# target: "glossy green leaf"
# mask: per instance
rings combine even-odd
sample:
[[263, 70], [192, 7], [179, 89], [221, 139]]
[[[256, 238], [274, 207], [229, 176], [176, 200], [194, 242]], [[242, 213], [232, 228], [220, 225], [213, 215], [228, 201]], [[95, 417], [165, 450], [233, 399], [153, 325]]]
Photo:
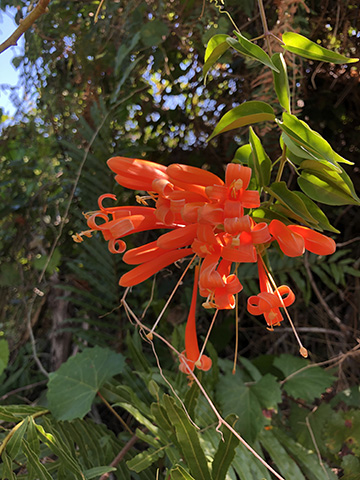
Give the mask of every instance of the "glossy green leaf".
[[194, 477], [189, 474], [182, 466], [178, 465], [176, 465], [170, 472], [170, 479], [173, 480], [195, 480]]
[[1, 338], [0, 341], [0, 375], [4, 370], [7, 366], [9, 359], [9, 349], [8, 342], [3, 338]]
[[251, 156], [252, 156], [251, 148], [250, 144], [245, 144], [238, 148], [235, 152], [232, 162], [244, 164], [250, 166], [252, 169], [252, 160]]
[[274, 53], [271, 58], [272, 62], [278, 70], [278, 72], [273, 70], [273, 76], [275, 91], [280, 104], [288, 113], [291, 113], [290, 100], [290, 93], [289, 82], [287, 72], [287, 67], [283, 55], [280, 53]]
[[316, 398], [320, 397], [322, 393], [333, 384], [336, 379], [331, 373], [317, 366], [313, 366], [306, 360], [286, 354], [283, 354], [275, 358], [273, 365], [283, 372], [285, 376], [283, 387], [287, 393], [295, 398], [300, 398], [305, 400], [311, 402]]
[[14, 427], [12, 431], [12, 435], [7, 443], [6, 448], [8, 454], [11, 459], [15, 459], [19, 452], [23, 438], [26, 432], [28, 426], [29, 418], [27, 417]]
[[227, 40], [228, 44], [243, 56], [248, 57], [261, 63], [267, 66], [273, 70], [278, 72], [277, 68], [272, 61], [265, 51], [260, 47], [249, 40], [241, 34], [235, 31], [234, 33], [238, 39], [236, 41], [234, 38], [228, 37]]
[[350, 204], [357, 205], [359, 204], [352, 196], [346, 193], [337, 185], [323, 179], [311, 172], [303, 170], [297, 180], [298, 184], [302, 191], [312, 199], [319, 202], [330, 205], [346, 205]]
[[[235, 448], [240, 444], [240, 440], [233, 435], [228, 428], [222, 426], [221, 430], [223, 434], [223, 438], [220, 442], [212, 463], [212, 480], [224, 480], [235, 455]], [[230, 415], [224, 419], [234, 428], [237, 421], [236, 415]]]
[[259, 138], [255, 133], [251, 126], [249, 129], [249, 140], [251, 148], [252, 154], [253, 165], [258, 183], [262, 187], [268, 185], [270, 181], [271, 165], [271, 161], [264, 149]]
[[296, 215], [305, 221], [315, 225], [318, 223], [316, 219], [312, 217], [307, 208], [304, 202], [293, 192], [288, 189], [285, 182], [281, 181], [272, 183], [271, 186], [266, 188], [266, 191], [272, 195], [283, 205], [290, 210]]
[[224, 34], [219, 34], [214, 36], [210, 39], [208, 43], [205, 51], [203, 71], [204, 78], [204, 82], [206, 82], [207, 75], [210, 69], [219, 58], [230, 48], [227, 42], [228, 35]]
[[[280, 128], [295, 144], [311, 154], [316, 158], [326, 160], [330, 163], [338, 170], [338, 163], [342, 163], [353, 164], [350, 162], [339, 155], [332, 149], [330, 145], [321, 135], [310, 128], [305, 122], [300, 120], [296, 116], [283, 112], [283, 121], [276, 120]], [[287, 143], [286, 136], [282, 136], [286, 145]], [[291, 145], [287, 145], [291, 149]]]
[[123, 356], [114, 352], [109, 349], [96, 346], [95, 348], [89, 348], [75, 356], [70, 358], [55, 372], [50, 374], [47, 397], [52, 414], [59, 420], [70, 420], [84, 417], [89, 411], [96, 394], [103, 384], [115, 375], [121, 372], [125, 365], [125, 360]]
[[270, 105], [264, 102], [258, 101], [248, 101], [232, 109], [222, 117], [209, 138], [208, 141], [221, 133], [244, 126], [265, 121], [274, 121], [275, 119], [274, 111]]
[[351, 63], [359, 61], [359, 58], [350, 58], [327, 49], [311, 41], [305, 37], [297, 33], [291, 32], [285, 32], [282, 37], [284, 43], [283, 48], [302, 57], [313, 60], [338, 64]]
[[330, 165], [327, 162], [323, 161], [306, 160], [300, 163], [300, 168], [315, 174], [324, 180], [343, 190], [347, 194], [351, 195], [353, 199], [360, 203], [360, 199], [357, 195], [352, 181], [343, 168], [340, 165], [336, 170]]
[[331, 231], [335, 233], [339, 233], [341, 232], [331, 225], [328, 219], [324, 213], [308, 196], [303, 193], [298, 191], [293, 191], [304, 203], [307, 209], [311, 215], [318, 223], [316, 227], [319, 229]]
[[185, 460], [191, 474], [198, 480], [207, 480], [211, 477], [208, 468], [206, 458], [199, 441], [199, 435], [193, 424], [191, 423], [183, 409], [176, 405], [174, 400], [169, 395], [164, 395], [164, 405], [170, 421], [175, 426], [176, 436]]
[[45, 467], [40, 461], [37, 455], [31, 448], [28, 442], [23, 438], [22, 447], [23, 451], [27, 458], [28, 463], [31, 468], [36, 474], [37, 480], [52, 480], [53, 477], [51, 476]]

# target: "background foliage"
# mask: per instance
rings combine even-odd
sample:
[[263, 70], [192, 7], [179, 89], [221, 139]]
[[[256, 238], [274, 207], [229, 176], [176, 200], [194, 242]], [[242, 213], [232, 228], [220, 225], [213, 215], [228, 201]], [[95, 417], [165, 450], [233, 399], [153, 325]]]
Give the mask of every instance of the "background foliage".
[[[11, 121], [4, 116], [0, 148], [0, 252], [0, 328], [6, 333], [0, 344], [1, 400], [3, 478], [70, 478], [97, 478], [115, 468], [117, 478], [157, 478], [196, 478], [208, 468], [205, 478], [272, 478], [234, 438], [224, 431], [226, 453], [216, 429], [217, 421], [194, 384], [190, 390], [167, 349], [156, 346], [164, 372], [199, 427], [200, 435], [184, 414], [157, 367], [150, 346], [140, 342], [119, 303], [122, 293], [117, 280], [126, 269], [97, 236], [79, 246], [70, 236], [85, 227], [82, 213], [96, 208], [98, 195], [114, 191], [122, 204], [133, 201], [132, 194], [114, 183], [105, 162], [113, 154], [149, 159], [165, 164], [178, 162], [207, 167], [221, 176], [224, 164], [231, 160], [238, 146], [247, 141], [247, 129], [227, 132], [207, 144], [206, 140], [223, 113], [249, 99], [273, 101], [272, 74], [253, 62], [225, 54], [219, 65], [209, 71], [206, 86], [201, 75], [206, 42], [216, 33], [232, 34], [233, 26], [216, 4], [196, 0], [164, 2], [105, 1], [97, 24], [93, 20], [99, 1], [76, 2], [52, 0], [49, 11], [26, 34], [25, 54], [12, 60], [21, 73], [25, 96], [12, 92], [17, 113]], [[359, 234], [356, 206], [324, 207], [331, 224], [341, 232], [335, 239], [341, 247], [331, 258], [271, 259], [280, 283], [290, 282], [298, 299], [291, 313], [314, 362], [329, 360], [335, 371], [313, 366], [287, 380], [290, 375], [307, 364], [291, 355], [297, 351], [290, 329], [282, 327], [269, 334], [260, 321], [240, 309], [240, 364], [235, 378], [231, 373], [234, 339], [234, 315], [223, 311], [210, 339], [220, 361], [202, 381], [227, 420], [288, 479], [360, 478], [358, 405]], [[297, 59], [290, 66], [293, 110], [328, 140], [333, 148], [356, 165], [346, 169], [359, 192], [359, 138], [360, 89], [358, 66], [322, 63]], [[276, 36], [292, 29], [341, 53], [359, 57], [359, 11], [357, 2], [280, 0], [265, 3], [269, 26]], [[145, 320], [152, 324], [177, 280], [167, 272], [155, 281], [132, 289], [131, 303], [139, 317], [153, 296]], [[51, 391], [73, 373], [69, 357], [75, 355], [79, 375], [88, 375], [89, 357], [100, 373], [105, 362], [105, 374], [99, 383], [86, 382], [87, 388], [71, 396], [75, 411], [69, 417], [69, 386], [65, 387], [53, 410]], [[163, 319], [160, 330], [179, 350], [192, 287], [186, 283]], [[251, 38], [261, 35], [262, 27], [255, 1], [227, 1], [225, 6], [241, 29]], [[255, 128], [269, 154], [276, 158], [280, 151], [268, 128]], [[256, 293], [255, 272], [250, 265], [241, 279], [248, 293]], [[1, 10], [12, 5], [25, 15], [34, 2], [0, 1]], [[199, 328], [205, 334], [209, 320], [205, 311], [200, 313]], [[50, 372], [49, 393], [46, 399], [46, 372]], [[291, 171], [284, 180], [295, 186]], [[121, 451], [120, 463], [110, 465]], [[106, 405], [116, 408], [116, 419]], [[200, 452], [195, 463], [192, 450]], [[127, 243], [136, 247], [136, 237]]]

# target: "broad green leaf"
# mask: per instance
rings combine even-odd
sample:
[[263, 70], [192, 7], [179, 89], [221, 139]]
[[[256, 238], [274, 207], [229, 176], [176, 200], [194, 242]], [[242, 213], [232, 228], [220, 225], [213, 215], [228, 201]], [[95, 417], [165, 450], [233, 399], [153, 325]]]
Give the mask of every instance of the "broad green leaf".
[[214, 36], [210, 39], [208, 43], [205, 51], [203, 71], [204, 78], [204, 82], [206, 82], [207, 75], [210, 69], [219, 58], [229, 49], [229, 45], [227, 42], [228, 35], [224, 34], [219, 34]]
[[182, 408], [178, 407], [170, 396], [164, 394], [164, 404], [168, 416], [171, 423], [174, 425], [177, 439], [182, 451], [185, 460], [191, 474], [198, 480], [207, 480], [211, 478], [208, 468], [206, 458], [199, 441], [199, 436], [193, 424], [189, 420]]
[[8, 454], [11, 459], [15, 459], [19, 452], [23, 438], [26, 432], [28, 426], [29, 420], [28, 416], [26, 418], [16, 425], [12, 430], [12, 434], [10, 438], [7, 443], [6, 448]]
[[227, 38], [228, 44], [242, 55], [246, 57], [250, 57], [254, 60], [256, 60], [272, 69], [274, 71], [278, 72], [277, 67], [273, 63], [270, 58], [264, 50], [260, 47], [249, 40], [241, 34], [235, 31], [234, 33], [238, 39], [236, 40], [230, 37]]
[[115, 375], [122, 371], [125, 365], [125, 361], [123, 356], [114, 352], [109, 349], [96, 346], [97, 347], [87, 349], [75, 356], [70, 358], [55, 372], [50, 374], [50, 379], [48, 385], [48, 392], [47, 396], [51, 413], [59, 420], [71, 420], [77, 418], [83, 418], [89, 411], [97, 392], [105, 382]]
[[200, 390], [196, 382], [193, 382], [193, 383], [186, 393], [185, 396], [184, 403], [187, 410], [191, 418], [195, 418], [195, 410], [200, 391]]
[[347, 454], [349, 455], [345, 455], [342, 459], [341, 466], [344, 471], [344, 475], [342, 476], [342, 480], [360, 480], [360, 459], [356, 457], [353, 455]]
[[170, 479], [173, 480], [195, 480], [182, 466], [178, 465], [176, 465], [170, 472]]
[[317, 225], [318, 221], [312, 217], [305, 204], [300, 197], [293, 192], [288, 189], [285, 182], [281, 181], [272, 183], [270, 187], [265, 188], [266, 191], [272, 195], [283, 205], [306, 222]]
[[0, 376], [4, 370], [7, 366], [9, 359], [9, 350], [8, 343], [4, 338], [0, 339]]
[[23, 438], [22, 444], [22, 448], [27, 458], [29, 465], [34, 472], [36, 472], [37, 480], [52, 480], [53, 477], [51, 476], [45, 467], [40, 461], [37, 455], [31, 448], [28, 442]]
[[323, 211], [307, 196], [301, 192], [297, 191], [293, 191], [304, 203], [307, 209], [311, 215], [318, 223], [316, 228], [331, 231], [335, 233], [340, 233], [340, 231], [338, 230], [329, 223], [329, 221]]
[[[223, 434], [223, 438], [220, 442], [217, 450], [214, 456], [212, 464], [212, 480], [225, 480], [226, 475], [230, 466], [235, 455], [235, 448], [239, 445], [240, 441], [231, 433], [229, 429], [224, 426], [221, 429]], [[227, 417], [224, 419], [234, 428], [237, 421], [236, 415], [231, 415]]]
[[152, 447], [140, 453], [134, 457], [130, 460], [125, 463], [129, 469], [138, 473], [148, 468], [160, 458], [164, 456], [165, 450], [164, 452], [164, 447], [154, 448]]
[[360, 203], [360, 199], [357, 195], [352, 181], [343, 168], [340, 166], [335, 170], [332, 166], [323, 161], [309, 160], [305, 160], [300, 164], [300, 168], [305, 170], [318, 176], [327, 182], [343, 190], [347, 194], [352, 196], [354, 200]]
[[249, 144], [245, 144], [238, 148], [235, 153], [232, 162], [237, 163], [248, 165], [252, 168], [252, 162], [251, 155], [252, 157], [251, 149], [251, 145]]
[[101, 466], [97, 467], [94, 467], [84, 471], [84, 475], [86, 480], [90, 480], [94, 478], [102, 476], [104, 474], [116, 471], [116, 467], [106, 466]]
[[340, 188], [335, 184], [329, 182], [323, 179], [311, 172], [303, 170], [297, 180], [299, 186], [304, 193], [314, 200], [329, 205], [347, 205], [349, 204], [356, 205], [360, 204], [352, 196], [344, 192], [344, 190]]
[[334, 453], [336, 453], [342, 449], [344, 445], [352, 451], [356, 456], [360, 456], [360, 409], [352, 409], [345, 411], [333, 412], [333, 415], [328, 420], [325, 426], [324, 431], [327, 447]]
[[[270, 480], [270, 473], [262, 463], [257, 459], [253, 455], [244, 445], [241, 444], [237, 447], [235, 457], [232, 463], [233, 468], [241, 480]], [[264, 458], [259, 442], [255, 442], [252, 446], [259, 455]]]
[[327, 49], [311, 41], [305, 37], [297, 33], [291, 32], [285, 32], [282, 37], [284, 43], [283, 48], [302, 57], [313, 60], [338, 64], [349, 63], [353, 63], [359, 61], [359, 58], [350, 58]]
[[258, 433], [266, 425], [266, 420], [263, 414], [261, 405], [256, 395], [251, 388], [243, 383], [236, 372], [235, 376], [229, 373], [220, 377], [217, 387], [216, 396], [216, 401], [220, 404], [223, 415], [236, 414], [239, 418], [237, 425], [237, 429], [245, 439], [251, 443], [256, 439]]
[[270, 105], [264, 102], [258, 101], [247, 101], [242, 104], [232, 109], [224, 115], [216, 126], [208, 141], [220, 134], [233, 129], [252, 124], [267, 121], [274, 121], [275, 119], [274, 111]]
[[[332, 149], [330, 145], [321, 135], [310, 128], [305, 122], [300, 120], [296, 116], [283, 112], [283, 121], [276, 120], [281, 130], [297, 145], [301, 147], [320, 160], [325, 159], [334, 166], [336, 170], [340, 170], [337, 163], [342, 163], [353, 164], [350, 162], [339, 155]], [[282, 136], [286, 145], [286, 136]], [[291, 145], [287, 145], [291, 149]]]
[[334, 398], [332, 398], [330, 403], [332, 406], [336, 406], [339, 402], [344, 402], [346, 405], [355, 407], [360, 405], [360, 385], [355, 385], [351, 387], [340, 392], [336, 394]]
[[271, 161], [264, 149], [262, 145], [260, 140], [251, 127], [249, 129], [249, 142], [251, 147], [253, 164], [258, 182], [261, 187], [268, 185], [270, 181], [271, 165]]
[[259, 439], [263, 447], [266, 449], [272, 460], [277, 467], [277, 469], [283, 477], [287, 480], [306, 480], [299, 467], [293, 459], [287, 452], [283, 445], [280, 443], [271, 430], [263, 430], [260, 435]]
[[281, 388], [279, 383], [276, 378], [272, 375], [267, 373], [258, 380], [255, 384], [250, 387], [252, 391], [255, 395], [262, 407], [268, 409], [272, 409], [277, 410], [278, 404], [280, 404], [282, 400], [281, 392]]
[[307, 480], [318, 480], [325, 477], [328, 480], [335, 480], [338, 478], [329, 467], [320, 464], [317, 456], [315, 452], [315, 447], [312, 448], [312, 453], [296, 442], [283, 431], [278, 428], [274, 428], [271, 432], [276, 439], [281, 443], [289, 454], [299, 465], [306, 476]]
[[331, 373], [317, 366], [313, 366], [306, 359], [297, 358], [287, 354], [283, 354], [275, 358], [273, 365], [283, 372], [285, 379], [283, 382], [283, 387], [286, 392], [295, 398], [300, 398], [311, 403], [316, 398], [320, 397], [323, 392], [333, 384], [336, 379]]
[[254, 365], [251, 361], [244, 357], [240, 357], [239, 359], [244, 368], [249, 374], [253, 381], [257, 382], [257, 381], [261, 380], [262, 376], [259, 370]]
[[280, 104], [288, 113], [291, 113], [290, 100], [290, 92], [289, 83], [286, 64], [283, 55], [280, 53], [274, 53], [271, 58], [272, 62], [278, 70], [278, 73], [273, 69], [273, 76], [275, 91]]

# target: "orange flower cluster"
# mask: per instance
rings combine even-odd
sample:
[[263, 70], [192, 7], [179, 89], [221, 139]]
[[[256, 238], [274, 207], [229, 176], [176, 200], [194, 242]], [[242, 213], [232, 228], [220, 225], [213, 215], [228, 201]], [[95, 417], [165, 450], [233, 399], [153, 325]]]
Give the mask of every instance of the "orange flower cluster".
[[[136, 266], [120, 278], [120, 285], [127, 287], [137, 285], [167, 266], [187, 256], [195, 254], [201, 259], [198, 284], [200, 296], [207, 298], [203, 305], [209, 308], [230, 309], [235, 307], [235, 295], [243, 289], [236, 273], [238, 264], [252, 262], [258, 264], [260, 288], [261, 293], [248, 299], [248, 311], [254, 315], [263, 314], [270, 329], [282, 321], [282, 316], [278, 308], [291, 305], [296, 297], [288, 286], [273, 288], [264, 267], [262, 255], [274, 240], [285, 255], [293, 257], [302, 255], [306, 249], [316, 254], [325, 255], [335, 252], [335, 241], [307, 227], [296, 225], [286, 225], [278, 220], [256, 223], [249, 214], [250, 209], [260, 207], [259, 191], [248, 190], [252, 172], [250, 168], [239, 164], [231, 163], [226, 166], [225, 181], [208, 171], [187, 165], [173, 164], [167, 167], [145, 160], [115, 157], [108, 160], [108, 165], [116, 174], [115, 180], [124, 187], [148, 192], [150, 197], [138, 197], [143, 206], [124, 207], [103, 207], [104, 198], [116, 199], [113, 194], [104, 194], [99, 199], [99, 211], [91, 213], [87, 221], [90, 230], [74, 237], [81, 242], [81, 235], [89, 236], [94, 229], [101, 231], [112, 253], [124, 253], [123, 262]], [[155, 241], [127, 251], [123, 238], [130, 234], [152, 229], [171, 229]], [[206, 369], [210, 368], [207, 360], [204, 365], [186, 352], [187, 358], [200, 368]], [[192, 334], [196, 339], [195, 313], [188, 316]], [[148, 207], [146, 202], [149, 198], [155, 201], [155, 208]]]

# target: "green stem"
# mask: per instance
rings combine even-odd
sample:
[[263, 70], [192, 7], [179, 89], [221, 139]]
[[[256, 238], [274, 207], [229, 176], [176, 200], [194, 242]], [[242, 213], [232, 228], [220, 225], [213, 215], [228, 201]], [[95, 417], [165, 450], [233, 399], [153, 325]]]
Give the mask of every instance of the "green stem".
[[263, 27], [264, 33], [265, 38], [267, 46], [269, 56], [273, 55], [272, 54], [272, 51], [270, 41], [270, 33], [268, 28], [266, 16], [264, 7], [263, 2], [263, 0], [258, 0], [258, 3], [259, 11]]
[[281, 178], [284, 168], [285, 165], [287, 160], [286, 155], [286, 147], [284, 144], [284, 146], [280, 160], [280, 163], [278, 171], [276, 177], [275, 182], [279, 182]]

